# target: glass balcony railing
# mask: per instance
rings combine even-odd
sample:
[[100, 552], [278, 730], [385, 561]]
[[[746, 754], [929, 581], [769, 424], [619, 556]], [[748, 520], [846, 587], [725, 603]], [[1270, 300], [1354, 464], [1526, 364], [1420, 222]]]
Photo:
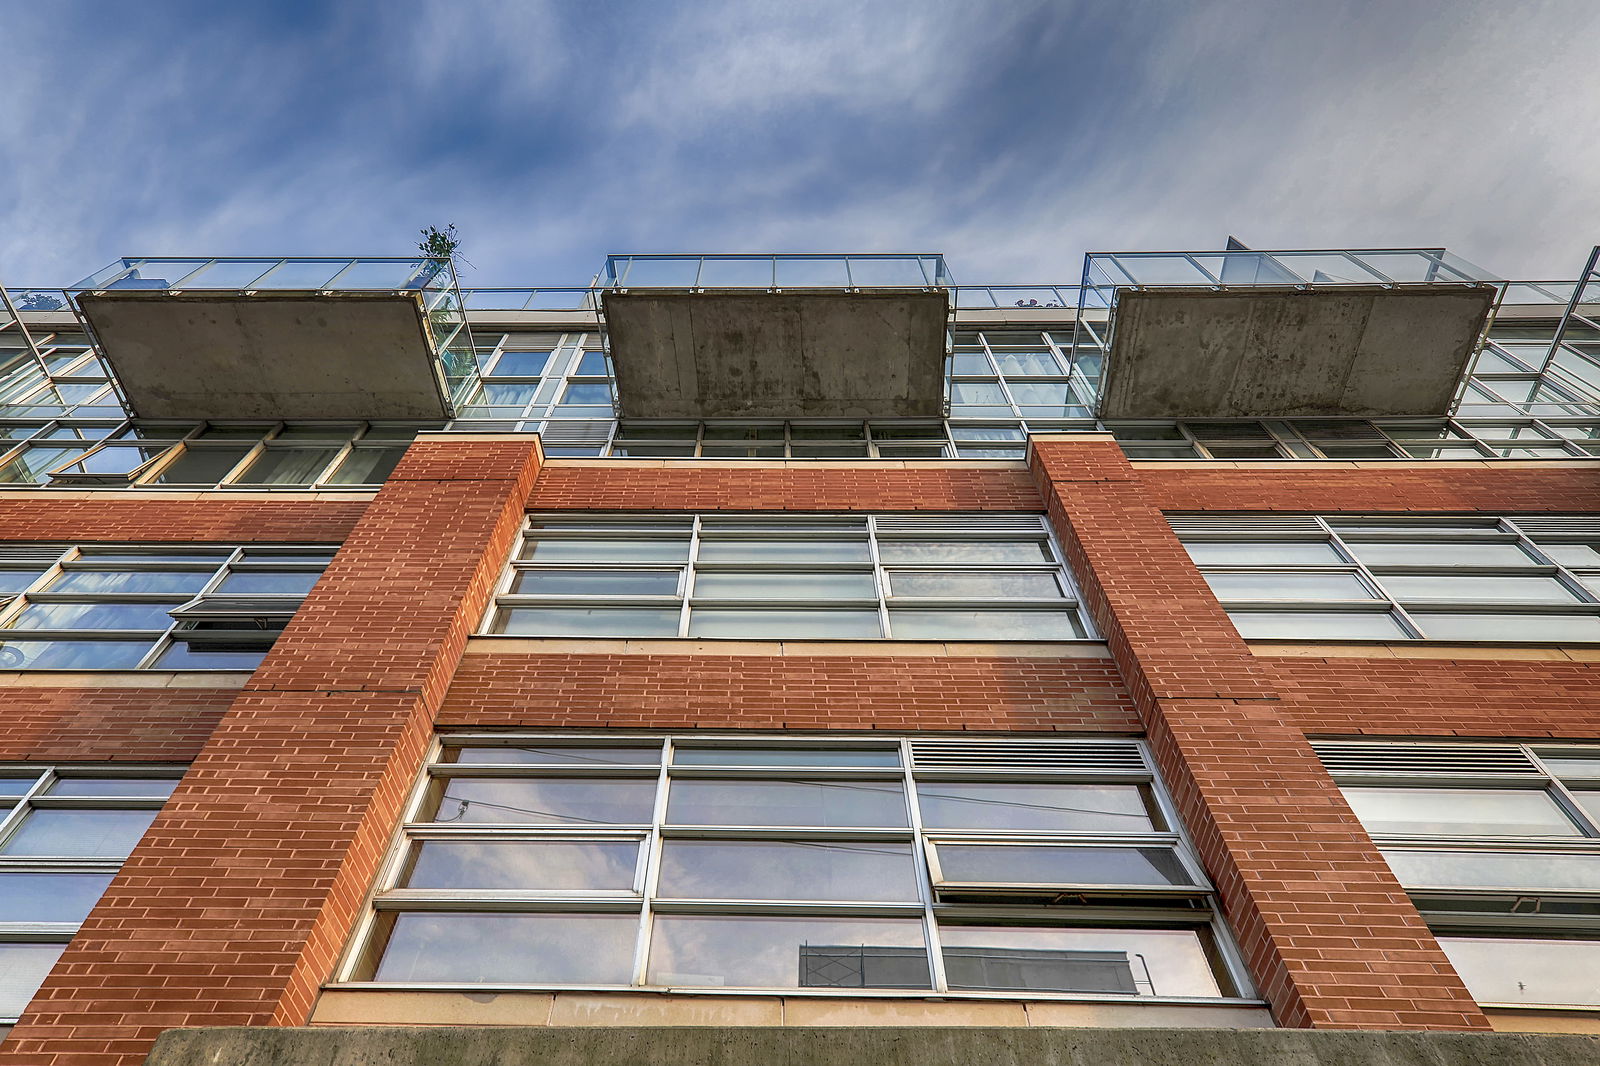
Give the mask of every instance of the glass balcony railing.
[[765, 290], [802, 289], [904, 289], [948, 288], [953, 283], [941, 254], [886, 253], [882, 254], [666, 255], [610, 255], [596, 284], [604, 288], [641, 288], [706, 289], [741, 288]]
[[1428, 249], [1320, 250], [1189, 252], [1141, 252], [1089, 253], [1085, 258], [1083, 282], [1084, 290], [1157, 287], [1188, 287], [1214, 289], [1267, 286], [1287, 287], [1366, 286], [1392, 287], [1401, 285], [1498, 283], [1502, 280], [1440, 248]]

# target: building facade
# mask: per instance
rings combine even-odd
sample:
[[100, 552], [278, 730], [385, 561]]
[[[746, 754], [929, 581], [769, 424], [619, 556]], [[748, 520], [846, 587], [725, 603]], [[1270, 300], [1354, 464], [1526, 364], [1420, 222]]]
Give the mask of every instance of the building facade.
[[[939, 255], [613, 256], [587, 286], [462, 290], [444, 260], [125, 259], [67, 289], [0, 289], [0, 700], [0, 1025], [0, 1065], [325, 1061], [381, 1046], [394, 1062], [491, 1061], [484, 1049], [547, 1061], [978, 1061], [1039, 1061], [1157, 1061], [1139, 1034], [1161, 1029], [1187, 1059], [1268, 1063], [1294, 1053], [1376, 1063], [1402, 1037], [1442, 1061], [1587, 1062], [1599, 1046], [1600, 1000], [1600, 271], [1555, 281], [1505, 281], [1437, 249], [1265, 252], [1231, 244], [1224, 252], [1091, 254], [1076, 285], [959, 286]], [[849, 1031], [853, 1052], [809, 1042]]]

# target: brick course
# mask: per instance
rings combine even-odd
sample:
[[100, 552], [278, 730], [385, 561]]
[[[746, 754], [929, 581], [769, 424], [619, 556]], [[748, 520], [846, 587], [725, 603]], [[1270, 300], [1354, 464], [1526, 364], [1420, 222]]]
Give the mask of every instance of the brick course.
[[237, 693], [237, 688], [77, 687], [31, 687], [0, 687], [0, 704], [7, 724], [0, 734], [0, 762], [187, 762], [193, 759]]
[[0, 541], [104, 542], [221, 542], [340, 543], [350, 533], [370, 502], [364, 494], [348, 499], [281, 499], [265, 493], [253, 498], [140, 497], [130, 493], [52, 493], [47, 500], [34, 495], [0, 494]]

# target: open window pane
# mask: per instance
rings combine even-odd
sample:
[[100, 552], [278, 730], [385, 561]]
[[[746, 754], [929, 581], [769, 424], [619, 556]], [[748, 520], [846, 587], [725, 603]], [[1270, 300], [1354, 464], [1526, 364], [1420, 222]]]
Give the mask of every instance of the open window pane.
[[667, 840], [662, 850], [659, 895], [685, 899], [728, 899], [917, 902], [919, 898], [917, 874], [910, 843], [871, 841], [737, 841]]
[[926, 945], [920, 920], [892, 918], [838, 919], [752, 916], [718, 917], [663, 915], [656, 917], [647, 982], [652, 985], [745, 988], [931, 988]]
[[1470, 850], [1450, 851], [1387, 849], [1383, 854], [1402, 885], [1430, 888], [1501, 888], [1517, 890], [1559, 890], [1600, 891], [1600, 855], [1562, 852], [1538, 853]]
[[1193, 884], [1193, 880], [1171, 847], [1107, 847], [1033, 844], [1025, 845], [947, 843], [937, 844], [937, 854], [943, 882], [995, 885], [1116, 885], [1169, 887]]
[[498, 763], [581, 766], [590, 765], [654, 765], [660, 760], [660, 745], [633, 747], [589, 746], [567, 746], [563, 745], [535, 746], [512, 746], [466, 746], [450, 749], [445, 757], [460, 763]]
[[525, 570], [516, 572], [510, 592], [523, 595], [568, 596], [671, 596], [678, 594], [679, 570]]

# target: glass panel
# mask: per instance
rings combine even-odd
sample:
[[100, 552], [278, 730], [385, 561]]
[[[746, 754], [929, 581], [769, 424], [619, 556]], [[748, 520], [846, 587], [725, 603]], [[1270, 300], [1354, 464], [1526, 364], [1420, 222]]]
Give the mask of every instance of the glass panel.
[[671, 638], [678, 635], [680, 612], [678, 608], [596, 608], [580, 607], [540, 608], [519, 607], [500, 609], [491, 630], [497, 634], [538, 636], [647, 637]]
[[1540, 551], [1557, 563], [1574, 567], [1600, 567], [1600, 543], [1542, 543], [1538, 545]]
[[1534, 560], [1516, 543], [1458, 540], [1422, 542], [1346, 542], [1361, 562], [1371, 565], [1453, 566], [1534, 566]]
[[1019, 846], [941, 843], [936, 846], [943, 882], [1033, 885], [1082, 884], [1181, 886], [1195, 883], [1172, 848], [1166, 847], [1145, 847], [1141, 848], [1040, 845]]
[[433, 821], [451, 823], [501, 823], [567, 825], [648, 824], [652, 819], [656, 787], [654, 778], [633, 778], [596, 780], [584, 778], [529, 778], [525, 779], [453, 778], [446, 782]]
[[503, 351], [492, 372], [493, 376], [518, 377], [535, 377], [543, 373], [552, 353], [548, 351]]
[[172, 620], [167, 610], [178, 605], [174, 602], [165, 604], [137, 603], [30, 603], [9, 623], [12, 628], [22, 629], [143, 630], [165, 630]]
[[891, 595], [951, 598], [1062, 598], [1064, 594], [1054, 574], [1046, 573], [966, 571], [959, 572], [896, 571], [889, 575]]
[[1542, 890], [1600, 891], [1600, 855], [1560, 853], [1535, 854], [1498, 851], [1424, 851], [1404, 849], [1389, 849], [1382, 852], [1397, 877], [1407, 887], [1496, 888]]
[[1531, 789], [1473, 789], [1346, 787], [1343, 791], [1348, 802], [1369, 833], [1441, 836], [1581, 836], [1579, 829], [1546, 791]]
[[386, 480], [405, 453], [405, 447], [388, 448], [354, 448], [329, 479], [331, 484], [379, 484]]
[[1183, 545], [1196, 564], [1249, 565], [1290, 564], [1297, 565], [1328, 564], [1345, 562], [1330, 543], [1325, 541], [1189, 541]]
[[1476, 1000], [1482, 1003], [1578, 1005], [1600, 1005], [1600, 940], [1578, 940], [1440, 937], [1438, 942]]
[[0, 669], [130, 669], [137, 666], [151, 647], [150, 638], [134, 641], [102, 640], [11, 640], [0, 644]]
[[1572, 794], [1580, 806], [1593, 822], [1600, 826], [1600, 791], [1577, 791]]
[[126, 778], [89, 778], [72, 777], [57, 780], [47, 791], [47, 795], [82, 797], [166, 797], [171, 795], [178, 783], [178, 779]]
[[224, 577], [217, 587], [216, 592], [239, 594], [258, 594], [303, 595], [309, 592], [321, 576], [321, 571], [239, 571], [235, 570]]
[[1547, 753], [1539, 752], [1540, 759], [1555, 775], [1565, 778], [1572, 777], [1600, 778], [1600, 754], [1592, 755], [1573, 753]]
[[785, 781], [698, 779], [679, 778], [671, 782], [667, 821], [682, 825], [793, 826], [832, 827], [902, 827], [909, 824], [903, 786], [899, 781]]
[[1149, 832], [1155, 827], [1140, 788], [1134, 785], [1088, 785], [1055, 783], [960, 782], [920, 782], [916, 789], [923, 822], [928, 828], [990, 830]]
[[513, 580], [510, 591], [516, 594], [558, 596], [674, 596], [678, 593], [679, 570], [534, 570], [517, 572]]
[[1334, 572], [1310, 573], [1281, 572], [1267, 573], [1227, 572], [1208, 572], [1204, 576], [1218, 598], [1225, 600], [1279, 599], [1302, 600], [1340, 600], [1371, 599], [1375, 596], [1355, 574]]
[[679, 744], [674, 746], [673, 763], [679, 765], [730, 766], [832, 767], [893, 767], [901, 765], [898, 749], [841, 749], [786, 747], [757, 748], [743, 747], [686, 747]]
[[1135, 930], [941, 925], [940, 933], [947, 976], [951, 989], [1038, 992], [1114, 993], [1173, 996], [1215, 997], [1222, 994], [1198, 934], [1188, 930]]
[[[155, 482], [166, 484], [211, 484], [221, 481], [234, 466], [248, 453], [249, 448], [242, 447], [187, 447], [151, 479]], [[253, 430], [258, 435], [261, 430]]]
[[1406, 575], [1384, 574], [1378, 580], [1397, 600], [1424, 600], [1578, 602], [1578, 596], [1569, 590], [1556, 578], [1549, 576], [1512, 576], [1461, 574], [1440, 575]]
[[1047, 541], [1040, 539], [1018, 540], [984, 540], [920, 541], [881, 539], [879, 547], [880, 557], [884, 563], [973, 563], [980, 564], [1053, 562], [1055, 558]]
[[178, 642], [170, 645], [158, 656], [153, 665], [154, 669], [183, 670], [219, 669], [228, 670], [253, 670], [259, 666], [268, 649], [266, 646], [249, 649], [222, 649], [198, 644], [194, 645]]
[[455, 841], [431, 840], [420, 843], [401, 887], [461, 890], [596, 891], [633, 891], [640, 845], [639, 841]]
[[519, 558], [543, 562], [682, 562], [688, 559], [688, 539], [608, 539], [598, 536], [594, 538], [571, 539], [527, 540]]
[[373, 981], [407, 983], [428, 982], [578, 984], [628, 984], [638, 924], [637, 915], [434, 913], [405, 913], [393, 918]]
[[929, 988], [930, 974], [921, 921], [913, 919], [881, 918], [704, 917], [683, 915], [661, 915], [656, 918], [647, 980], [651, 985], [712, 987], [783, 988]]
[[1412, 616], [1428, 638], [1454, 640], [1585, 642], [1600, 640], [1600, 616], [1584, 614], [1482, 614], [1448, 613], [1429, 614], [1413, 612]]
[[890, 623], [894, 639], [1013, 640], [1074, 640], [1086, 636], [1076, 615], [1069, 611], [933, 610], [894, 609], [890, 611]]
[[110, 873], [0, 872], [0, 922], [81, 922], [88, 914], [105, 890], [114, 875]]
[[64, 950], [67, 945], [59, 943], [0, 943], [0, 1016], [13, 1017], [21, 1014]]
[[660, 745], [645, 747], [610, 747], [560, 746], [538, 747], [516, 746], [465, 746], [447, 750], [447, 757], [453, 754], [453, 761], [463, 763], [500, 763], [554, 765], [656, 765], [660, 760]]
[[1408, 639], [1409, 635], [1395, 617], [1389, 614], [1361, 611], [1338, 612], [1280, 611], [1231, 611], [1230, 616], [1241, 636], [1247, 639], [1308, 639], [1335, 640]]
[[562, 402], [580, 404], [607, 404], [611, 402], [611, 387], [607, 384], [568, 384]]
[[128, 855], [156, 817], [156, 810], [88, 810], [36, 809], [28, 813], [19, 829], [0, 846], [0, 853], [10, 856], [74, 856], [119, 858]]
[[37, 779], [37, 774], [26, 777], [0, 777], [0, 796], [18, 796], [26, 793]]
[[43, 571], [42, 567], [25, 570], [6, 570], [0, 571], [0, 594], [13, 594], [24, 590], [36, 580]]
[[882, 636], [877, 610], [769, 609], [694, 608], [690, 616], [689, 636], [709, 638], [779, 638], [874, 639]]
[[107, 593], [112, 594], [172, 593], [191, 594], [200, 590], [213, 577], [213, 571], [102, 571], [73, 570], [64, 572], [47, 586], [48, 592], [95, 594]]
[[698, 557], [701, 561], [717, 563], [762, 562], [778, 562], [799, 565], [809, 562], [870, 562], [870, 552], [865, 536], [858, 539], [797, 539], [739, 540], [702, 538]]
[[661, 859], [659, 895], [685, 899], [728, 899], [915, 902], [919, 900], [919, 886], [911, 844], [863, 841], [706, 841], [669, 840], [664, 844]]
[[338, 448], [280, 448], [268, 447], [237, 479], [240, 484], [312, 484], [338, 453]]
[[876, 584], [871, 572], [851, 572], [703, 571], [696, 574], [694, 593], [695, 597], [710, 599], [761, 599], [784, 600], [828, 599], [876, 599]]

